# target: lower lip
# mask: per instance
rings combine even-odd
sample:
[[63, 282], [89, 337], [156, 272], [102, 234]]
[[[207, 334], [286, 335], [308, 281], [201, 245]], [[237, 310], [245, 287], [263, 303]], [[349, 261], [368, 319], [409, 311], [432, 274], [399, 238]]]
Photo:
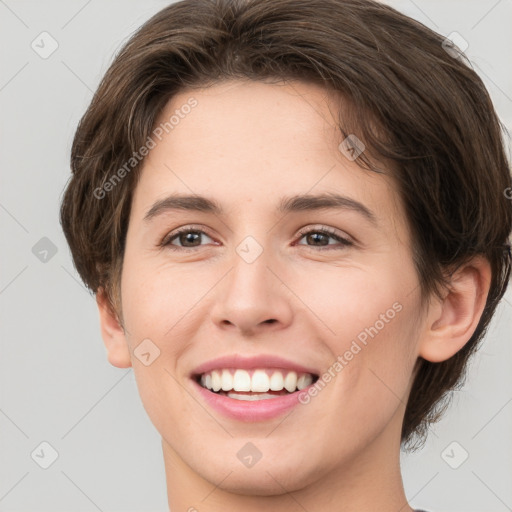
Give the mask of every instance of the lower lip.
[[252, 422], [268, 420], [280, 416], [300, 403], [299, 398], [299, 393], [307, 393], [309, 387], [313, 386], [313, 384], [299, 391], [274, 398], [251, 401], [238, 400], [212, 392], [202, 386], [193, 379], [191, 379], [200, 394], [210, 407], [228, 417], [241, 421]]

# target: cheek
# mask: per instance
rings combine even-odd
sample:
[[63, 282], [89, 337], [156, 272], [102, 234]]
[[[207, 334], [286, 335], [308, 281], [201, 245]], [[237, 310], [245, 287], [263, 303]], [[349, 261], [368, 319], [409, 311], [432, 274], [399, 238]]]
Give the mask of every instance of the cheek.
[[[352, 446], [361, 447], [367, 445], [370, 439], [374, 439], [390, 422], [400, 418], [405, 410], [414, 360], [411, 356], [411, 343], [413, 343], [414, 329], [408, 317], [409, 312], [404, 307], [384, 327], [378, 322], [376, 331], [367, 327], [352, 326], [350, 331], [356, 335], [340, 336], [330, 347], [338, 364], [329, 368], [335, 376], [321, 393], [325, 393], [325, 399], [329, 404], [330, 414], [325, 414], [323, 428], [332, 438], [330, 451], [341, 435], [351, 439]], [[341, 454], [347, 447], [339, 447]], [[331, 456], [328, 448], [325, 457]], [[356, 337], [363, 332], [365, 336]]]
[[396, 324], [396, 319], [400, 317], [403, 310], [404, 294], [402, 290], [408, 288], [406, 283], [397, 281], [394, 274], [387, 269], [374, 267], [360, 268], [337, 268], [332, 266], [317, 272], [311, 272], [306, 279], [302, 273], [293, 279], [294, 291], [308, 310], [308, 317], [318, 323], [318, 327], [326, 334], [325, 339], [332, 341], [333, 346], [341, 350], [346, 349], [346, 343], [357, 338], [363, 343], [387, 330], [391, 324]]
[[213, 283], [209, 286], [204, 271], [199, 270], [192, 265], [178, 268], [168, 265], [145, 265], [142, 260], [139, 265], [126, 266], [123, 272], [122, 290], [123, 312], [127, 327], [130, 332], [157, 339], [164, 339], [193, 309], [198, 302], [215, 283], [214, 276], [210, 279]]
[[349, 380], [347, 387], [357, 388], [353, 393], [360, 397], [359, 404], [368, 404], [357, 412], [361, 415], [360, 424], [381, 419], [381, 424], [386, 424], [387, 420], [399, 409], [404, 410], [407, 402], [415, 360], [415, 349], [419, 336], [417, 328], [415, 307], [411, 303], [403, 301], [399, 304], [395, 302], [395, 308], [384, 313], [385, 320], [378, 321], [363, 330], [366, 346], [359, 343], [362, 351], [352, 359], [357, 370], [358, 382], [354, 383]]
[[[419, 327], [416, 321], [419, 305], [418, 289], [411, 293], [416, 282], [414, 272], [403, 272], [399, 281], [394, 273], [381, 268], [379, 273], [343, 269], [331, 272], [328, 278], [316, 279], [314, 288], [299, 290], [307, 300], [307, 304], [318, 316], [309, 315], [324, 333], [322, 337], [328, 348], [332, 358], [330, 373], [335, 375], [336, 387], [342, 395], [337, 403], [347, 403], [348, 395], [357, 396], [359, 404], [368, 402], [385, 409], [399, 400], [394, 394], [402, 397], [406, 392], [415, 360], [414, 351], [419, 335]], [[357, 414], [365, 415], [366, 411], [353, 407]], [[382, 405], [378, 399], [390, 399]]]

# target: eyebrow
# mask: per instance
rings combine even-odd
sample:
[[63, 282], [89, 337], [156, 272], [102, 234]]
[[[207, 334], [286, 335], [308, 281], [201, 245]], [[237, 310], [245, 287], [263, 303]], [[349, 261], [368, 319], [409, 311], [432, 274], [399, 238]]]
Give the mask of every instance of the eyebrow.
[[[285, 214], [294, 212], [326, 210], [345, 210], [354, 211], [362, 215], [374, 225], [378, 224], [375, 214], [367, 207], [363, 204], [351, 198], [333, 193], [324, 193], [317, 195], [297, 195], [289, 197], [282, 197], [278, 204], [277, 212]], [[172, 210], [200, 212], [213, 214], [217, 216], [224, 216], [224, 210], [220, 204], [214, 200], [203, 196], [193, 195], [171, 194], [166, 198], [156, 201], [147, 212], [144, 217], [144, 221], [147, 222], [164, 213]]]

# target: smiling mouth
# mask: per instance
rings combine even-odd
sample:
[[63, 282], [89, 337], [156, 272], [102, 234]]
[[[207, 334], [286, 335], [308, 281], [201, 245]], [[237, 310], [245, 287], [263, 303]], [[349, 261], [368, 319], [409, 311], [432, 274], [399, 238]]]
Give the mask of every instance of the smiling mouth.
[[205, 389], [216, 394], [238, 400], [251, 401], [270, 399], [285, 395], [290, 395], [315, 383], [318, 379], [318, 375], [274, 368], [262, 368], [249, 370], [229, 368], [224, 368], [206, 372], [202, 374], [194, 376], [194, 380]]

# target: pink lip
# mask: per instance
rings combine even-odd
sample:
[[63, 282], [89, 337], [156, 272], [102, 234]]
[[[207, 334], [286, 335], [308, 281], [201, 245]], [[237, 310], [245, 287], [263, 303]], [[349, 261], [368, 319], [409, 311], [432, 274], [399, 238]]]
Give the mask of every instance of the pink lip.
[[283, 414], [295, 406], [299, 404], [299, 395], [306, 393], [313, 384], [299, 391], [287, 395], [279, 396], [275, 398], [256, 401], [247, 401], [239, 400], [220, 395], [202, 387], [199, 383], [192, 379], [193, 384], [198, 392], [211, 407], [227, 417], [241, 421], [250, 422], [262, 421], [271, 419]]
[[191, 376], [197, 376], [212, 370], [219, 369], [229, 369], [227, 368], [240, 369], [273, 368], [312, 374], [318, 377], [319, 371], [315, 369], [308, 368], [298, 364], [276, 356], [263, 354], [251, 357], [245, 357], [238, 355], [230, 355], [217, 358], [204, 363], [199, 366], [192, 371]]
[[245, 357], [238, 355], [230, 355], [217, 358], [203, 363], [191, 372], [191, 379], [198, 392], [211, 407], [225, 416], [241, 421], [253, 422], [267, 420], [279, 416], [300, 403], [298, 398], [301, 394], [306, 393], [311, 385], [299, 391], [269, 399], [254, 401], [247, 401], [239, 400], [215, 393], [201, 386], [197, 380], [200, 375], [215, 369], [244, 369], [249, 370], [259, 368], [272, 368], [311, 374], [318, 377], [320, 372], [315, 369], [309, 368], [276, 356], [263, 354], [251, 357]]

